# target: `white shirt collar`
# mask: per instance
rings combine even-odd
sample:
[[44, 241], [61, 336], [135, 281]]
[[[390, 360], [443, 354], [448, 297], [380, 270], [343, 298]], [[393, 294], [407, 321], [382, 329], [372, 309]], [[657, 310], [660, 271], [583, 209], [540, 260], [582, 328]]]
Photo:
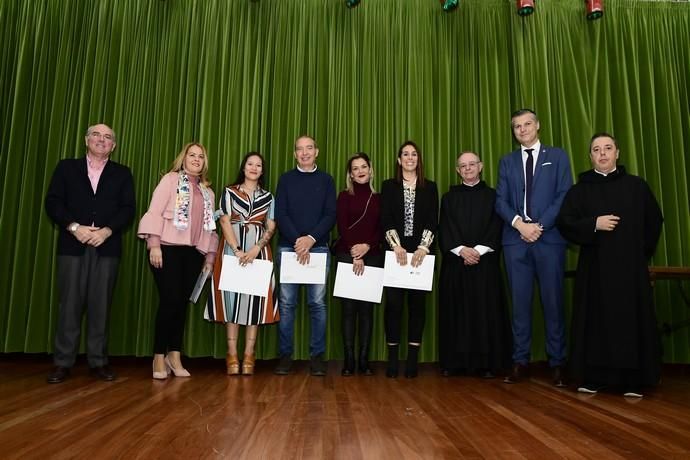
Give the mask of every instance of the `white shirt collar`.
[[535, 156], [539, 153], [541, 148], [541, 144], [539, 140], [537, 140], [537, 142], [531, 146], [525, 146], [521, 145], [521, 150], [523, 157], [526, 157], [527, 155], [525, 151], [527, 149], [531, 149], [533, 150], [532, 155]]
[[605, 177], [606, 177], [610, 174], [615, 172], [617, 169], [618, 168], [614, 168], [614, 169], [610, 171], [607, 173], [602, 172], [596, 169], [594, 169], [595, 173], [596, 173]]
[[315, 164], [313, 169], [310, 171], [303, 170], [299, 165], [296, 166], [299, 171], [305, 173], [312, 173], [316, 171], [317, 169], [317, 165]]

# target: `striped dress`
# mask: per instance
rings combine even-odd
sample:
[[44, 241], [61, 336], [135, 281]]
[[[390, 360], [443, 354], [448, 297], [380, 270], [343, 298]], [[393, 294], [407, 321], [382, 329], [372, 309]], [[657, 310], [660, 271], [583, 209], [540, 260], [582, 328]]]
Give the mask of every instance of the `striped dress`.
[[[265, 297], [218, 290], [223, 257], [219, 255], [216, 259], [211, 282], [212, 294], [208, 298], [204, 316], [209, 321], [247, 325], [257, 325], [273, 323], [279, 320], [277, 296], [275, 294], [275, 280], [272, 276], [271, 284]], [[273, 195], [269, 192], [259, 188], [250, 196], [237, 185], [226, 187], [220, 199], [219, 214], [230, 216], [231, 224], [240, 247], [245, 252], [251, 249], [264, 235], [266, 219], [273, 219], [274, 207]], [[265, 245], [256, 258], [273, 261], [270, 245]], [[218, 253], [232, 255], [232, 250], [226, 240], [222, 239]]]

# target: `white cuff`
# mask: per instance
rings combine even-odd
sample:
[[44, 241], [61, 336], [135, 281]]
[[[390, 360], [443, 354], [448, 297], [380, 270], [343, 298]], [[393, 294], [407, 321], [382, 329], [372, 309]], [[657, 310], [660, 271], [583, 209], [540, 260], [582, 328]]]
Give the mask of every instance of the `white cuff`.
[[494, 250], [490, 247], [482, 245], [477, 245], [473, 248], [476, 250], [483, 256], [484, 255], [491, 252], [494, 252]]
[[461, 245], [455, 248], [451, 249], [450, 248], [450, 252], [456, 255], [456, 256], [460, 256], [460, 251], [466, 246]]

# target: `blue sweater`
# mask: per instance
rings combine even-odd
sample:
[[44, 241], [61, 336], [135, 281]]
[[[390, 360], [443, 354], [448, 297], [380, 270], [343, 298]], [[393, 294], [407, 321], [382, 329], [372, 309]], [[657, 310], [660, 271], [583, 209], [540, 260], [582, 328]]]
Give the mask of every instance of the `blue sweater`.
[[319, 170], [309, 173], [301, 172], [296, 168], [281, 175], [277, 186], [275, 216], [280, 234], [279, 246], [293, 246], [298, 237], [310, 235], [316, 239], [314, 246], [327, 246], [329, 242], [329, 233], [335, 222], [336, 216], [336, 196], [333, 178], [328, 174]]

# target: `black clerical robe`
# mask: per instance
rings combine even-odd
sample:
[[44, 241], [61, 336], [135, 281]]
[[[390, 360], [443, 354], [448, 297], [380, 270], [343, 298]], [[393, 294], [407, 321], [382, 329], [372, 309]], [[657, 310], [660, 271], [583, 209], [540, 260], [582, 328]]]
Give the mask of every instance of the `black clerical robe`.
[[[619, 165], [616, 171], [604, 176], [592, 170], [582, 173], [577, 184], [567, 193], [557, 220], [558, 229], [567, 240], [580, 246], [576, 278], [571, 332], [570, 363], [571, 376], [579, 382], [606, 385], [639, 386], [656, 384], [660, 378], [661, 348], [647, 264], [653, 254], [660, 235], [663, 219], [660, 209], [653, 194], [643, 179], [626, 173], [624, 167]], [[597, 216], [609, 214], [620, 216], [620, 220], [614, 231], [595, 231]]]
[[[439, 241], [443, 256], [439, 287], [439, 352], [441, 369], [449, 371], [498, 370], [508, 367], [510, 362], [511, 338], [509, 320], [505, 304], [499, 265], [499, 251], [501, 247], [501, 218], [494, 212], [495, 191], [482, 181], [474, 186], [460, 185], [452, 187], [442, 198], [439, 234]], [[465, 265], [463, 259], [450, 251], [460, 245], [471, 247], [479, 245], [490, 247], [493, 251], [481, 256], [478, 265]]]

